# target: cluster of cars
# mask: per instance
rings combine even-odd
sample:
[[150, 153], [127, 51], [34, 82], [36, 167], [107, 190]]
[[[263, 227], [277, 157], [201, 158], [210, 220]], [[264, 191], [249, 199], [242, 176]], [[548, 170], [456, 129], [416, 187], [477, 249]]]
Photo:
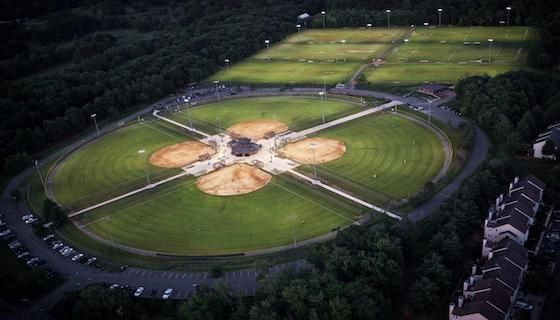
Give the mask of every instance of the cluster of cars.
[[[131, 288], [127, 285], [120, 285], [116, 283], [109, 285], [107, 284], [108, 288], [112, 290], [117, 289], [121, 289], [126, 290], [132, 293], [133, 293], [134, 297], [139, 297], [144, 293], [145, 289], [145, 288], [141, 286], [136, 288], [136, 289]], [[173, 292], [173, 288], [167, 288], [163, 293], [161, 297], [166, 300], [170, 298]], [[155, 297], [157, 294], [157, 290], [152, 290], [150, 294], [150, 297]]]
[[72, 261], [86, 265], [93, 265], [99, 269], [99, 264], [96, 264], [97, 258], [95, 257], [90, 257], [82, 253], [77, 252], [71, 247], [65, 244], [54, 236], [54, 234], [48, 234], [43, 236], [42, 240], [43, 239], [51, 249], [56, 251], [64, 257], [71, 258]]
[[547, 230], [546, 230], [544, 242], [542, 248], [542, 255], [551, 259], [554, 259], [556, 253], [556, 249], [560, 241], [560, 212], [556, 211], [558, 212], [553, 212], [551, 218], [551, 222]]

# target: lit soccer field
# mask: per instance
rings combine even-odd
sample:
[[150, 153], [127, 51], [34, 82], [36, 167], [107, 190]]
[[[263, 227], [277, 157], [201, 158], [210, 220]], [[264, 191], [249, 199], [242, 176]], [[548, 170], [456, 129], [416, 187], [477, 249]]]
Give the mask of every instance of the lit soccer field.
[[[369, 82], [373, 84], [412, 84], [426, 82], [446, 82], [453, 83], [464, 76], [485, 74], [494, 75], [524, 68], [529, 47], [537, 37], [536, 31], [528, 27], [481, 27], [459, 28], [419, 28], [413, 33], [408, 36], [408, 43], [404, 41], [386, 57], [386, 64], [364, 70], [364, 74]], [[491, 49], [488, 39], [493, 40]]]
[[300, 32], [277, 44], [271, 44], [270, 49], [263, 49], [253, 56], [241, 62], [222, 70], [210, 79], [236, 83], [283, 84], [320, 84], [324, 82], [331, 85], [348, 80], [352, 74], [361, 65], [384, 54], [393, 41], [398, 40], [406, 33], [406, 29], [395, 29], [374, 28], [370, 29], [332, 29], [322, 30], [312, 29]]

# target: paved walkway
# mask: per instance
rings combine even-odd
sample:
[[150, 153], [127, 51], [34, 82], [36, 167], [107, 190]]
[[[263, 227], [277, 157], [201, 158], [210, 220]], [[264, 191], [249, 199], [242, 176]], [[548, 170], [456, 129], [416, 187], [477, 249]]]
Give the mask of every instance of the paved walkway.
[[293, 132], [281, 137], [284, 139], [296, 140], [315, 133], [319, 131], [323, 130], [345, 123], [368, 115], [379, 112], [392, 107], [403, 104], [401, 101], [396, 100], [376, 107], [370, 108], [366, 110], [356, 113], [313, 127], [297, 132]]
[[210, 138], [210, 135], [203, 132], [195, 128], [184, 125], [178, 122], [159, 115], [158, 116], [159, 110], [154, 110], [152, 114], [153, 116], [157, 117], [157, 118], [172, 124], [176, 126], [178, 126], [187, 130], [195, 133], [206, 138]]
[[314, 179], [298, 172], [294, 170], [289, 170], [288, 172], [297, 177], [307, 181], [313, 184], [345, 198], [351, 201], [361, 205], [368, 208], [384, 214], [390, 217], [398, 220], [402, 220], [402, 217], [399, 216], [386, 210], [355, 197], [345, 192], [335, 188], [323, 183], [319, 180]]

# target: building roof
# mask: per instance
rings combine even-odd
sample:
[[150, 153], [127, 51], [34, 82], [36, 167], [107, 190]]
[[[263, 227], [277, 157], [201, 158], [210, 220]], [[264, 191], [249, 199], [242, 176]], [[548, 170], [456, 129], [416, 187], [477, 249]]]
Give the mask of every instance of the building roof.
[[[524, 179], [525, 180], [520, 180], [515, 184], [512, 185], [512, 189], [511, 188], [510, 192], [510, 195], [516, 192], [520, 192], [535, 202], [539, 202], [541, 199], [541, 190], [534, 185], [532, 184], [528, 181]], [[511, 192], [511, 190], [515, 191]]]
[[491, 320], [504, 319], [511, 305], [510, 298], [514, 292], [496, 279], [486, 279], [484, 280], [480, 280], [474, 285], [478, 285], [482, 292], [475, 293], [472, 299], [467, 299], [462, 308], [454, 308], [453, 314], [460, 316], [471, 314], [480, 314], [486, 318]]
[[535, 216], [535, 212], [528, 202], [530, 201], [524, 198], [523, 197], [522, 201], [517, 201], [513, 203], [511, 203], [505, 206], [504, 211], [515, 210], [525, 215], [526, 216], [533, 218]]
[[500, 216], [488, 221], [488, 227], [497, 227], [506, 225], [510, 225], [524, 234], [529, 228], [529, 221], [527, 217], [520, 213], [512, 210], [513, 211], [504, 212], [500, 213]]
[[506, 250], [510, 250], [515, 252], [524, 257], [526, 257], [528, 252], [527, 249], [514, 240], [509, 238], [505, 238], [497, 242], [490, 243], [489, 246], [494, 254], [498, 252]]
[[525, 179], [526, 180], [530, 183], [534, 185], [538, 188], [542, 190], [544, 190], [546, 186], [546, 183], [540, 179], [535, 176], [531, 174], [531, 175], [526, 176]]
[[437, 84], [428, 84], [418, 87], [418, 90], [433, 91], [433, 92], [438, 91], [449, 89], [449, 86], [445, 85]]
[[556, 147], [560, 147], [560, 127], [555, 127], [550, 130], [542, 134], [536, 139], [536, 143], [548, 140], [550, 139], [553, 142]]

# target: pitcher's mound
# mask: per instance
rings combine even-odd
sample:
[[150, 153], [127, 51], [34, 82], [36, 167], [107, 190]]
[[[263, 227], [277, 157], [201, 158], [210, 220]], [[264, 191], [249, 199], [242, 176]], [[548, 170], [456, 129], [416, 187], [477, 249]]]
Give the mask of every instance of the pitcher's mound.
[[150, 156], [149, 162], [153, 165], [166, 168], [179, 168], [194, 162], [199, 161], [199, 157], [206, 154], [212, 155], [216, 152], [212, 147], [197, 141], [186, 141], [181, 143], [170, 145], [162, 148], [158, 150]]
[[252, 139], [253, 140], [258, 140], [263, 138], [272, 132], [276, 134], [288, 130], [288, 126], [284, 123], [276, 120], [264, 119], [258, 120], [244, 121], [234, 125], [227, 129], [230, 134]]
[[246, 194], [257, 190], [269, 183], [272, 177], [271, 175], [255, 167], [245, 164], [236, 164], [223, 168], [200, 177], [197, 180], [197, 187], [202, 191], [208, 194], [219, 196], [229, 196]]
[[332, 138], [317, 137], [313, 138], [307, 138], [287, 145], [282, 148], [281, 151], [284, 155], [286, 157], [303, 164], [313, 164], [313, 149], [311, 145], [313, 142], [315, 145], [315, 159], [316, 163], [322, 163], [331, 161], [342, 157], [346, 151], [346, 146], [343, 142]]

